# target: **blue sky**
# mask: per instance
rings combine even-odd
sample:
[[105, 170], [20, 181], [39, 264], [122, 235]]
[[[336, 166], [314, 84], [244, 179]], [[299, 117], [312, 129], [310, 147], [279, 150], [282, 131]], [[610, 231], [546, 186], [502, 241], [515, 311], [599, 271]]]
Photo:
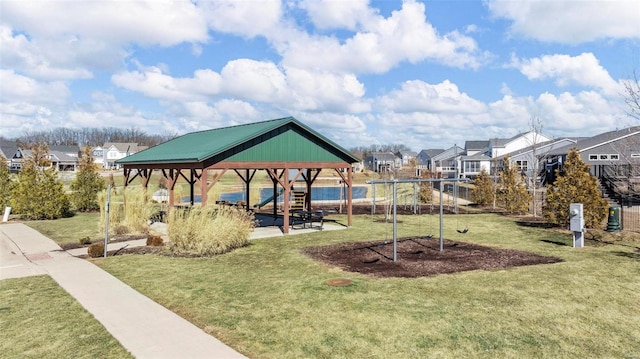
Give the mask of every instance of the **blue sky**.
[[412, 1], [319, 0], [209, 1], [56, 1], [4, 0], [0, 2], [0, 134], [12, 138], [23, 133], [63, 127], [134, 127], [150, 133], [182, 133], [289, 116], [293, 116], [345, 147], [403, 143], [412, 149], [445, 148], [471, 140], [507, 138], [531, 128], [532, 118], [541, 121], [543, 133], [549, 137], [586, 136], [638, 124], [627, 112], [623, 85], [640, 66], [640, 1]]

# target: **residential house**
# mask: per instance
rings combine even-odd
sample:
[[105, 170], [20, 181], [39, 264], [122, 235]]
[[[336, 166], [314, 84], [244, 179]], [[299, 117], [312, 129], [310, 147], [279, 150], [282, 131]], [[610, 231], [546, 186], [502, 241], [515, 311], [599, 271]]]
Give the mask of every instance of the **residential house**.
[[438, 178], [457, 178], [459, 173], [460, 165], [460, 159], [464, 152], [464, 148], [455, 145], [450, 148], [432, 157], [433, 171]]
[[433, 170], [434, 166], [432, 161], [433, 157], [445, 151], [442, 149], [427, 149], [425, 150], [421, 150], [416, 157], [417, 161], [418, 168], [424, 169]]
[[615, 177], [640, 177], [640, 126], [636, 126], [604, 133], [592, 137], [582, 138], [577, 138], [574, 143], [549, 151], [545, 165], [547, 182], [552, 183], [555, 179], [555, 169], [561, 169], [570, 149], [574, 147], [578, 149], [582, 160], [591, 167], [589, 172], [600, 179]]
[[136, 143], [105, 143], [102, 147], [97, 147], [94, 151], [94, 159], [96, 154], [101, 154], [98, 158], [102, 158], [102, 162], [103, 168], [110, 169], [119, 169], [119, 165], [115, 164], [115, 161], [141, 151], [148, 148], [148, 146], [141, 146]]
[[530, 131], [522, 133], [507, 139], [495, 138], [488, 141], [466, 141], [465, 145], [464, 156], [461, 157], [461, 166], [460, 177], [473, 178], [479, 174], [484, 169], [491, 175], [496, 175], [501, 168], [500, 163], [494, 160], [501, 158], [508, 154], [517, 152], [525, 148], [551, 140], [547, 137], [534, 131]]
[[489, 172], [490, 170], [490, 165], [491, 157], [488, 155], [489, 151], [489, 143], [491, 142], [486, 140], [482, 141], [473, 140], [475, 141], [466, 141], [464, 151], [460, 158], [459, 177], [466, 178], [473, 178], [479, 174], [484, 169]]
[[[67, 146], [51, 145], [49, 148], [48, 157], [51, 162], [51, 167], [55, 168], [58, 171], [76, 171], [79, 161], [80, 149], [76, 146]], [[19, 171], [23, 166], [24, 160], [30, 157], [33, 151], [25, 149], [18, 148], [11, 157], [10, 162], [11, 170], [15, 172]]]
[[365, 167], [375, 172], [389, 172], [397, 169], [402, 166], [402, 160], [392, 152], [374, 152], [365, 157]]
[[413, 151], [406, 150], [402, 150], [395, 153], [396, 156], [401, 159], [401, 166], [407, 166], [410, 164], [411, 160], [415, 159], [417, 157], [417, 153]]
[[561, 139], [552, 140], [528, 146], [518, 151], [512, 152], [502, 156], [496, 157], [493, 164], [496, 173], [503, 169], [503, 161], [506, 156], [509, 156], [511, 165], [516, 166], [521, 173], [529, 178], [532, 178], [537, 175], [541, 183], [545, 184], [545, 164], [555, 150], [575, 145], [577, 139], [573, 138], [559, 138]]
[[11, 159], [18, 149], [17, 143], [14, 141], [10, 141], [2, 139], [0, 139], [0, 156], [4, 157], [6, 162], [4, 165], [11, 167]]

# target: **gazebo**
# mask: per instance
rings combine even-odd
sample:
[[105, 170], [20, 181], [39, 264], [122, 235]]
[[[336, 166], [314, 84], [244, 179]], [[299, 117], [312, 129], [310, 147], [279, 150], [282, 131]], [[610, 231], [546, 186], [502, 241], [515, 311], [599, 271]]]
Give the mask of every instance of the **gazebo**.
[[[249, 191], [253, 177], [258, 170], [265, 170], [273, 184], [274, 198], [273, 215], [277, 214], [275, 195], [281, 187], [283, 198], [284, 233], [289, 233], [290, 201], [294, 183], [300, 179], [304, 179], [307, 194], [304, 205], [307, 210], [311, 210], [311, 193], [313, 184], [322, 169], [334, 169], [339, 175], [347, 188], [347, 206], [348, 226], [352, 226], [352, 189], [353, 173], [352, 164], [360, 160], [346, 150], [294, 118], [283, 118], [186, 134], [116, 161], [124, 169], [125, 187], [137, 178], [141, 178], [142, 184], [146, 189], [153, 170], [159, 170], [167, 181], [169, 194], [169, 206], [175, 206], [174, 187], [180, 178], [184, 179], [190, 186], [190, 204], [194, 203], [196, 185], [200, 190], [201, 202], [203, 206], [207, 204], [207, 193], [225, 172], [232, 170], [242, 179], [246, 189], [246, 208], [250, 210]], [[219, 175], [210, 180], [207, 174], [209, 170], [220, 171]]]

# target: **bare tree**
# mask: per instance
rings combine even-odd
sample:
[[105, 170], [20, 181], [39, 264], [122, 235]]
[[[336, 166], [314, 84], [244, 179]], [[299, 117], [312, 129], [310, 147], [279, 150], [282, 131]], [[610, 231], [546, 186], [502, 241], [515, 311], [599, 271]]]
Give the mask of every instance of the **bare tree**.
[[625, 101], [629, 108], [627, 112], [628, 115], [636, 119], [640, 120], [640, 80], [638, 74], [636, 70], [634, 70], [631, 79], [624, 81], [623, 83], [625, 90]]

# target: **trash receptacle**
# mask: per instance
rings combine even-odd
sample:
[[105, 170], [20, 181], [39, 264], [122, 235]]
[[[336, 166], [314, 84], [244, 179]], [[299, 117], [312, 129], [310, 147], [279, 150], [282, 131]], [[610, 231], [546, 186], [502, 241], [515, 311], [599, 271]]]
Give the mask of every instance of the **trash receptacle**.
[[609, 207], [609, 211], [608, 220], [606, 231], [610, 232], [619, 231], [621, 230], [620, 223], [620, 207]]

